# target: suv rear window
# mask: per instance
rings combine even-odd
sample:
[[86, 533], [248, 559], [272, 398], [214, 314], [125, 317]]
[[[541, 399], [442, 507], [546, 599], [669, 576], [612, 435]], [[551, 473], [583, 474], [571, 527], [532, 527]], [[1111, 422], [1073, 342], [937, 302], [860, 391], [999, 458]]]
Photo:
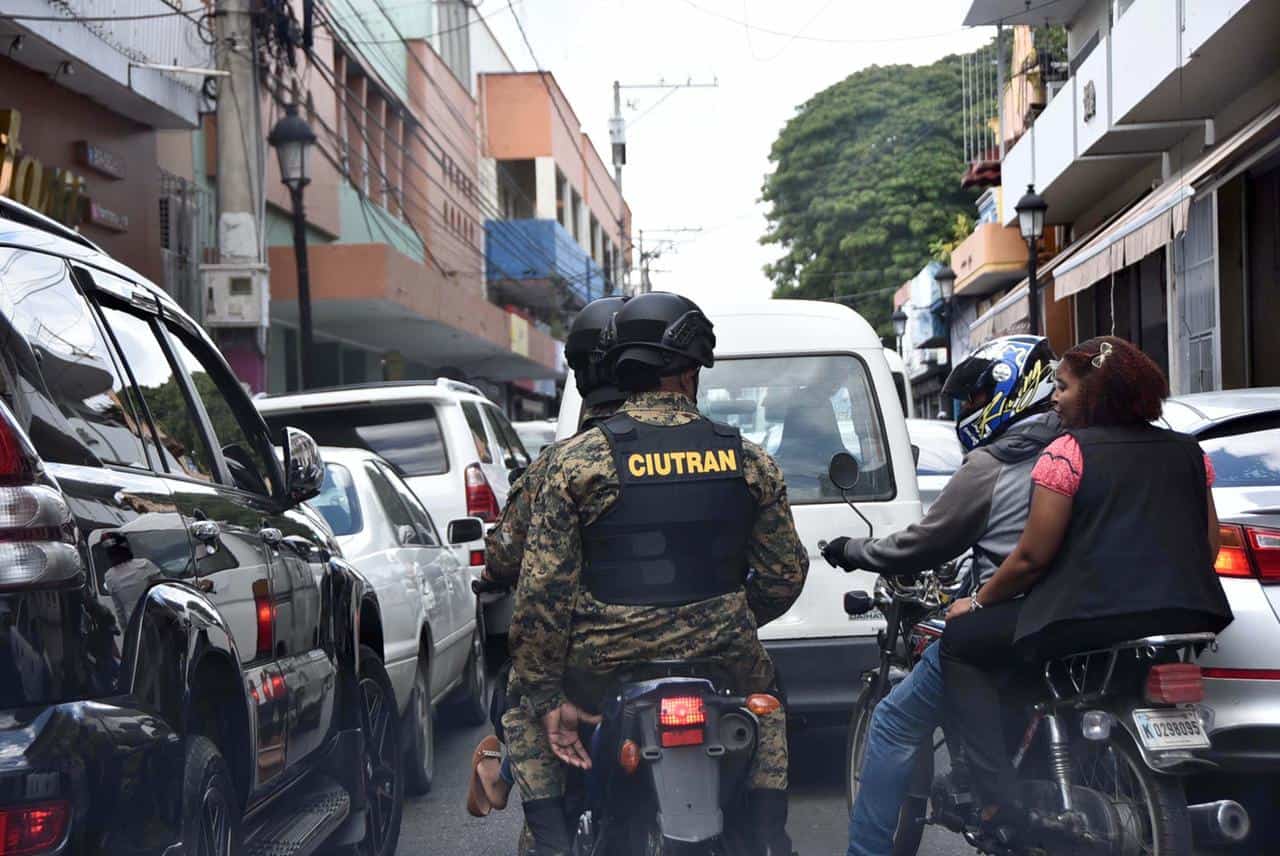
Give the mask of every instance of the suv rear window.
[[826, 477], [831, 456], [846, 450], [858, 460], [862, 473], [849, 498], [857, 500], [892, 499], [895, 491], [882, 420], [863, 361], [850, 355], [823, 355], [718, 359], [713, 368], [703, 370], [699, 383], [699, 408], [707, 417], [739, 427], [744, 438], [761, 446], [772, 455], [784, 473], [789, 501], [794, 505], [841, 501], [841, 493]]
[[363, 448], [376, 452], [393, 465], [400, 474], [407, 477], [443, 474], [448, 471], [448, 459], [436, 410], [431, 403], [380, 405], [366, 404], [310, 411], [287, 411], [264, 414], [273, 436], [277, 437], [286, 425], [308, 432], [320, 445]]

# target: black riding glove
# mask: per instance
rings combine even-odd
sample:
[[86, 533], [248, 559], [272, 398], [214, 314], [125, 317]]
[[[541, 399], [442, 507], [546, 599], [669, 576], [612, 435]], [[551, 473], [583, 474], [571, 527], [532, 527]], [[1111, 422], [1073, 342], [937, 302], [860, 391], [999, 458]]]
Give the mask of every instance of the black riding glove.
[[866, 559], [863, 547], [866, 539], [853, 539], [846, 536], [841, 536], [829, 542], [822, 552], [823, 558], [833, 567], [839, 567], [847, 572], [851, 572], [866, 567]]

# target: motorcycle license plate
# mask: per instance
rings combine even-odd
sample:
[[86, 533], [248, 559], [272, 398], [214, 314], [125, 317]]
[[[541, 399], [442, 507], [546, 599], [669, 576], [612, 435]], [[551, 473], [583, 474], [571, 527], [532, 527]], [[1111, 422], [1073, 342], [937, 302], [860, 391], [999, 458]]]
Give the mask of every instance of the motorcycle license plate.
[[1193, 709], [1148, 709], [1132, 711], [1138, 733], [1145, 747], [1150, 750], [1207, 748], [1211, 745], [1197, 711]]

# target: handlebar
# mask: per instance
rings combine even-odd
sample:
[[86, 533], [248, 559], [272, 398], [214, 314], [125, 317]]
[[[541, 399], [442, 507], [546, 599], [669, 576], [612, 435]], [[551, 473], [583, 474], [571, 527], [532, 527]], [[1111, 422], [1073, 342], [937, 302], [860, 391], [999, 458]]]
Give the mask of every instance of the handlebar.
[[512, 590], [512, 584], [502, 581], [483, 579], [484, 578], [471, 581], [471, 587], [474, 594], [479, 595], [491, 593], [504, 593]]

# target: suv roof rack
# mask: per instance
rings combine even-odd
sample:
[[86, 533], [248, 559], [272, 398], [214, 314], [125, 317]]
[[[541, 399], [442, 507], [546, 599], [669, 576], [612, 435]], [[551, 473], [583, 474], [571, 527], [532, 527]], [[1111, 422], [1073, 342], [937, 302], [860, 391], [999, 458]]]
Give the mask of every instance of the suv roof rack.
[[394, 381], [378, 381], [355, 384], [347, 384], [313, 388], [264, 396], [269, 399], [278, 397], [327, 392], [367, 390], [386, 388], [396, 388], [420, 386], [437, 386], [483, 397], [487, 397], [477, 386], [450, 378], [430, 378], [426, 379]]
[[46, 232], [76, 243], [100, 253], [104, 252], [98, 246], [71, 228], [9, 198], [0, 197], [0, 217]]

